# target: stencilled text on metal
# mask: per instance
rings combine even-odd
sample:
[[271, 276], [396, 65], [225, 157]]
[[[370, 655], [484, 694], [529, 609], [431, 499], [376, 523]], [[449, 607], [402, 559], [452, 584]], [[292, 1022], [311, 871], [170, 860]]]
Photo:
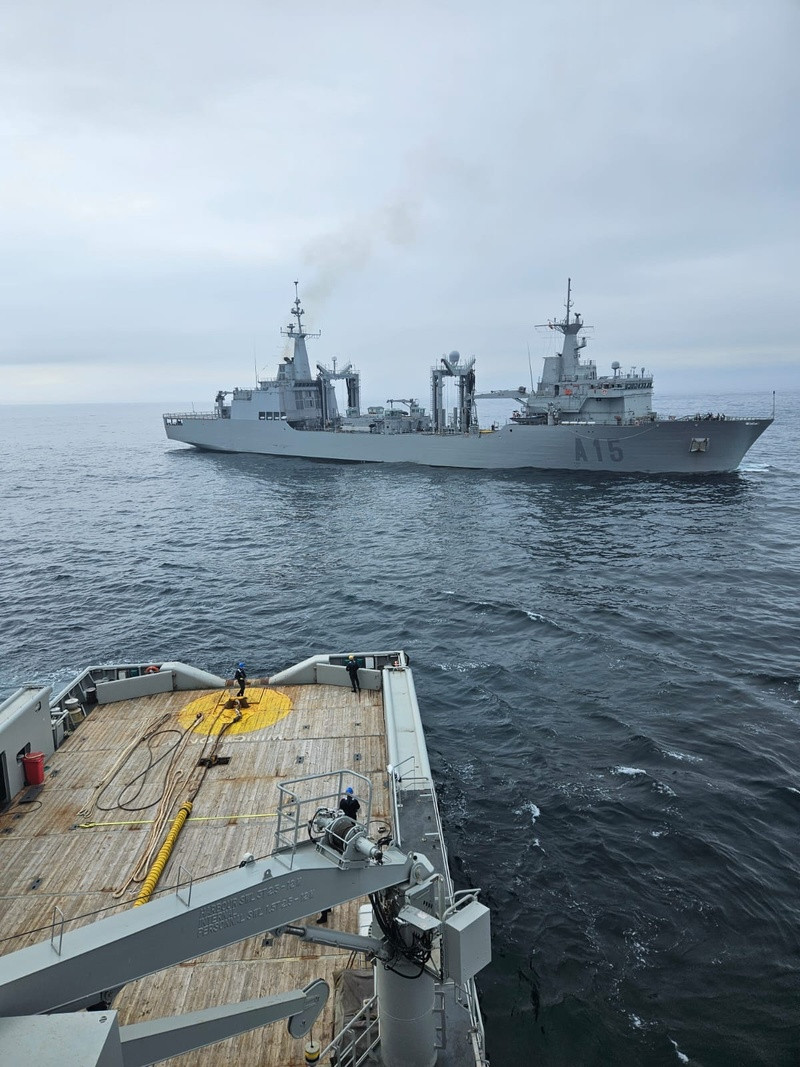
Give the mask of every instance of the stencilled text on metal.
[[198, 937], [203, 938], [222, 930], [269, 917], [290, 908], [293, 916], [299, 914], [297, 907], [312, 899], [315, 894], [313, 889], [301, 890], [302, 879], [294, 878], [274, 884], [265, 884], [203, 907], [198, 913]]
[[[576, 435], [575, 440], [575, 461], [588, 461], [587, 448], [593, 445], [594, 452], [598, 461], [604, 461], [604, 455], [601, 439], [586, 440], [586, 442]], [[618, 440], [605, 440], [608, 457], [612, 462], [620, 462], [623, 458], [623, 451]]]

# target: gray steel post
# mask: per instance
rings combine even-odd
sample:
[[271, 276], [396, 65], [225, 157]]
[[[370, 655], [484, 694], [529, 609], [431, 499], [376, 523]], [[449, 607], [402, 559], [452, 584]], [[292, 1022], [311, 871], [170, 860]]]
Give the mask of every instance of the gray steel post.
[[379, 1005], [380, 1051], [383, 1067], [434, 1067], [437, 1058], [434, 979], [426, 972], [419, 974], [419, 966], [400, 961], [394, 965], [396, 972], [379, 963], [375, 968], [377, 997]]

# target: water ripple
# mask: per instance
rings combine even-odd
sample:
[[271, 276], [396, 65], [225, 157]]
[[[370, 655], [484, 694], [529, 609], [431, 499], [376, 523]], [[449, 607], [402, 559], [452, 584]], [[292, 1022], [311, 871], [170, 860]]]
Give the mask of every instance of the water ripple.
[[[4, 408], [0, 422], [0, 488], [7, 503], [0, 525], [0, 594], [5, 611], [0, 643], [0, 687], [4, 693], [33, 678], [58, 685], [91, 660], [183, 658], [224, 674], [243, 656], [254, 674], [266, 674], [318, 650], [405, 645], [411, 654], [456, 877], [462, 885], [479, 885], [494, 914], [494, 963], [479, 979], [494, 1063], [776, 1065], [795, 1063], [800, 1032], [797, 816], [800, 808], [799, 586], [800, 496], [797, 396], [735, 475], [701, 479], [382, 469], [196, 452], [165, 443], [155, 407]], [[702, 408], [733, 411], [745, 400], [709, 398]]]

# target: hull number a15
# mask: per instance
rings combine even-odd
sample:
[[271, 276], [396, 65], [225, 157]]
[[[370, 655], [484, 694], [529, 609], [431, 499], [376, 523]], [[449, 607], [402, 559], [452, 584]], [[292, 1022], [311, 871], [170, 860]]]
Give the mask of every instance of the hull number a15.
[[588, 462], [589, 458], [589, 453], [594, 452], [593, 458], [601, 462], [606, 458], [603, 447], [605, 443], [607, 458], [613, 462], [620, 462], [623, 458], [623, 452], [618, 440], [604, 440], [596, 439], [592, 441], [575, 437], [575, 462], [581, 461]]

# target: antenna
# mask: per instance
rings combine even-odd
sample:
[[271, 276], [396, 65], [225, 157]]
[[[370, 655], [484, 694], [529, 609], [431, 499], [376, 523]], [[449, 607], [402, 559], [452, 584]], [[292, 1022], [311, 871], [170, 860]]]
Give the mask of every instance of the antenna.
[[566, 308], [566, 325], [569, 325], [570, 316], [571, 300], [571, 278], [568, 278], [568, 286]]
[[298, 332], [302, 334], [302, 327], [301, 318], [305, 311], [301, 307], [299, 297], [299, 281], [295, 279], [294, 283], [296, 292], [296, 298], [294, 302], [294, 309], [291, 313], [297, 318], [298, 328]]
[[294, 281], [296, 297], [290, 314], [297, 320], [297, 326], [291, 321], [287, 327], [281, 330], [282, 334], [291, 338], [299, 337], [300, 338], [311, 337], [316, 338], [320, 336], [320, 330], [312, 334], [306, 333], [303, 329], [301, 320], [305, 312], [301, 305], [298, 288], [299, 280]]
[[534, 392], [534, 386], [531, 360], [530, 347], [528, 342], [527, 347], [528, 356], [529, 370], [530, 379], [531, 387], [531, 394], [535, 393]]

